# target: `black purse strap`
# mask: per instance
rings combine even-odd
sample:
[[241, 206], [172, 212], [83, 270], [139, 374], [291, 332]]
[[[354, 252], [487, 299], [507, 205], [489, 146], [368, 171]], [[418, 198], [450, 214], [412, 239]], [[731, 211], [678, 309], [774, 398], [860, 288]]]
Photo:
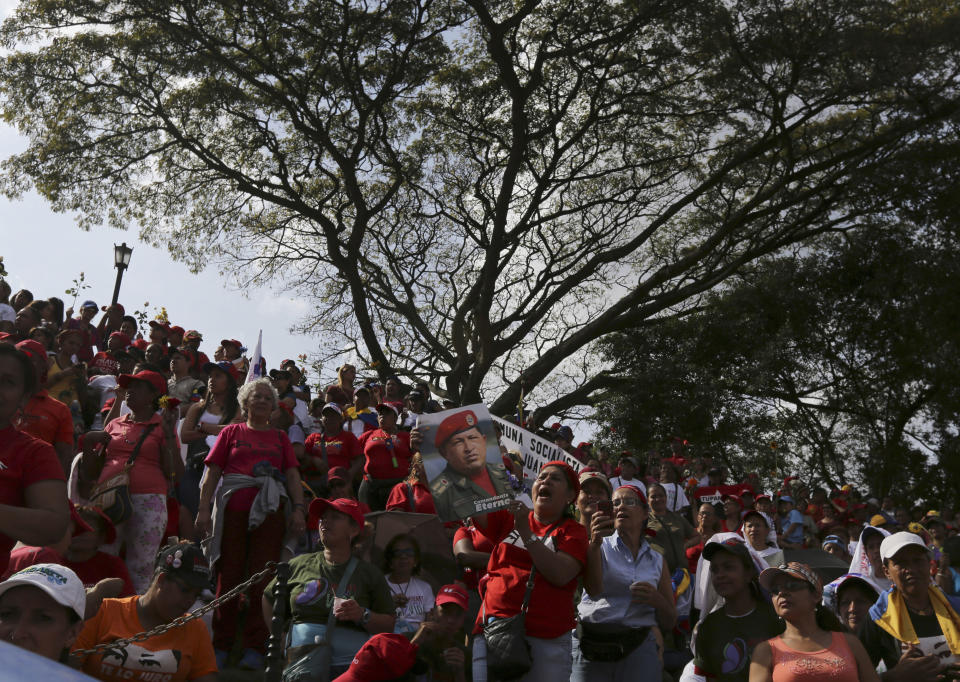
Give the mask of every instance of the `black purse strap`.
[[136, 443], [124, 468], [127, 471], [131, 470], [140, 452], [142, 446], [146, 439], [157, 424], [155, 423], [149, 423], [151, 424], [146, 424], [141, 435]]
[[[528, 606], [534, 585], [535, 580], [536, 568], [531, 557], [531, 571], [527, 583], [525, 593], [521, 607], [520, 612], [525, 614], [528, 610]], [[549, 538], [554, 531], [555, 531], [562, 521], [562, 519], [549, 527], [543, 537], [544, 539]]]

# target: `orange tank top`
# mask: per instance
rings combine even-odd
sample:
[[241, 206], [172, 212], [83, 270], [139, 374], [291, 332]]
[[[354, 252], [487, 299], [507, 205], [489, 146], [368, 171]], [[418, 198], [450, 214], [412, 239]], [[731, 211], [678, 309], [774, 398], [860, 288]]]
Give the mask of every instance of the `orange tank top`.
[[828, 648], [810, 652], [803, 652], [792, 649], [784, 643], [779, 636], [768, 640], [772, 650], [773, 682], [858, 682], [858, 671], [856, 662], [843, 634], [833, 631], [831, 644]]

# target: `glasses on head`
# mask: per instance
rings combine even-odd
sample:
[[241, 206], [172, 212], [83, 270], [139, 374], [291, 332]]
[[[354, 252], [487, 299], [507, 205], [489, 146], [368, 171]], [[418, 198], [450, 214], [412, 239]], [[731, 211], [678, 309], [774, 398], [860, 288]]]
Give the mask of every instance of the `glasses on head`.
[[628, 507], [634, 507], [639, 505], [639, 499], [632, 497], [624, 497], [612, 500], [612, 506], [615, 507], [623, 506]]
[[797, 592], [808, 589], [810, 584], [803, 580], [791, 580], [782, 582], [777, 585], [771, 586], [770, 591], [772, 595], [778, 595], [787, 592]]

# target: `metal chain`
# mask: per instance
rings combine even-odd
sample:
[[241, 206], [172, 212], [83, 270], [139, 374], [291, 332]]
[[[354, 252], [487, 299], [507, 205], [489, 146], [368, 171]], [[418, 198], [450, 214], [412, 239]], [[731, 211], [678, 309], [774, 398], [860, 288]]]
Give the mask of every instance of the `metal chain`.
[[121, 648], [131, 643], [140, 642], [165, 633], [201, 617], [221, 604], [234, 598], [245, 592], [254, 584], [275, 573], [278, 562], [267, 562], [264, 569], [220, 596], [192, 612], [178, 617], [168, 623], [163, 624], [148, 631], [142, 632], [127, 638], [114, 640], [110, 642], [100, 644], [88, 649], [79, 649], [71, 652], [70, 656], [87, 658], [85, 657], [111, 649]]

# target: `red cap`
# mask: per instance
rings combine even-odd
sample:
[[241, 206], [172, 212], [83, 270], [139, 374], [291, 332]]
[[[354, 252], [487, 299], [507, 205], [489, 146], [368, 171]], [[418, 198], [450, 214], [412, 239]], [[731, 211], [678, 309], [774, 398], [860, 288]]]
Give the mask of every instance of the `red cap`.
[[454, 435], [474, 428], [478, 428], [478, 419], [474, 412], [470, 410], [465, 410], [451, 415], [445, 418], [440, 424], [437, 429], [435, 437], [435, 445], [438, 449], [450, 438]]
[[395, 405], [389, 402], [385, 402], [377, 405], [376, 408], [378, 412], [385, 408], [390, 410], [399, 417], [400, 412]]
[[725, 502], [729, 499], [735, 501], [742, 511], [743, 507], [744, 509], [744, 504], [740, 496], [732, 494], [725, 494], [721, 496], [721, 501]]
[[71, 521], [74, 523], [74, 529], [71, 536], [75, 536], [82, 533], [93, 532], [93, 528], [80, 516], [73, 502], [68, 500]]
[[349, 481], [349, 470], [345, 467], [337, 466], [331, 468], [328, 472], [328, 483], [337, 480], [344, 482]]
[[[24, 353], [33, 360], [36, 359], [42, 359], [45, 367], [47, 360], [47, 352], [43, 345], [36, 341], [31, 339], [27, 339], [19, 342], [14, 346], [19, 350]], [[38, 379], [41, 384], [45, 381], [47, 373], [46, 368]]]
[[[103, 521], [105, 537], [104, 538], [105, 544], [112, 544], [116, 539], [116, 527], [112, 521], [103, 511], [100, 507], [93, 505], [80, 507], [83, 511], [87, 511], [96, 514]], [[89, 525], [84, 522], [88, 529], [92, 532], [93, 530]]]
[[438, 606], [445, 603], [455, 603], [465, 610], [468, 608], [468, 595], [466, 589], [460, 585], [455, 583], [446, 585], [440, 588], [435, 599], [435, 605]]
[[382, 633], [373, 636], [359, 649], [346, 673], [335, 678], [334, 682], [375, 682], [397, 678], [408, 672], [415, 664], [418, 647], [402, 635], [391, 633]]
[[169, 324], [163, 323], [157, 320], [149, 320], [149, 326], [155, 329], [160, 329], [167, 333], [171, 330]]
[[132, 380], [137, 380], [148, 382], [161, 396], [167, 393], [167, 383], [163, 376], [157, 372], [148, 370], [144, 370], [133, 375], [127, 374], [120, 374], [117, 380], [118, 385], [122, 388], [127, 388]]
[[333, 500], [329, 500], [321, 498], [316, 498], [310, 503], [308, 511], [310, 528], [316, 528], [322, 515], [326, 510], [331, 509], [348, 515], [362, 528], [364, 524], [364, 517], [357, 501], [344, 498]]
[[140, 339], [133, 340], [129, 346], [141, 351], [146, 351], [149, 344], [146, 339]]
[[762, 493], [762, 494], [756, 496], [755, 501], [760, 502], [758, 501], [763, 500], [772, 501], [770, 496]]
[[180, 346], [170, 351], [171, 358], [175, 354], [182, 355], [186, 359], [189, 366], [192, 367], [196, 364], [196, 356], [193, 350], [185, 346]]
[[232, 345], [239, 349], [244, 348], [243, 344], [239, 341], [235, 339], [223, 339], [220, 343], [221, 346]]
[[570, 487], [573, 488], [575, 495], [578, 495], [580, 490], [579, 479], [578, 475], [570, 465], [562, 461], [556, 460], [545, 463], [541, 468], [541, 469], [552, 466], [561, 468], [568, 480]]
[[184, 328], [177, 326], [171, 326], [167, 329], [169, 333], [178, 333], [182, 337], [184, 336], [185, 332]]
[[122, 332], [118, 331], [114, 331], [109, 335], [109, 339], [117, 338], [121, 340], [123, 347], [125, 348], [131, 344], [131, 338], [126, 334]]

